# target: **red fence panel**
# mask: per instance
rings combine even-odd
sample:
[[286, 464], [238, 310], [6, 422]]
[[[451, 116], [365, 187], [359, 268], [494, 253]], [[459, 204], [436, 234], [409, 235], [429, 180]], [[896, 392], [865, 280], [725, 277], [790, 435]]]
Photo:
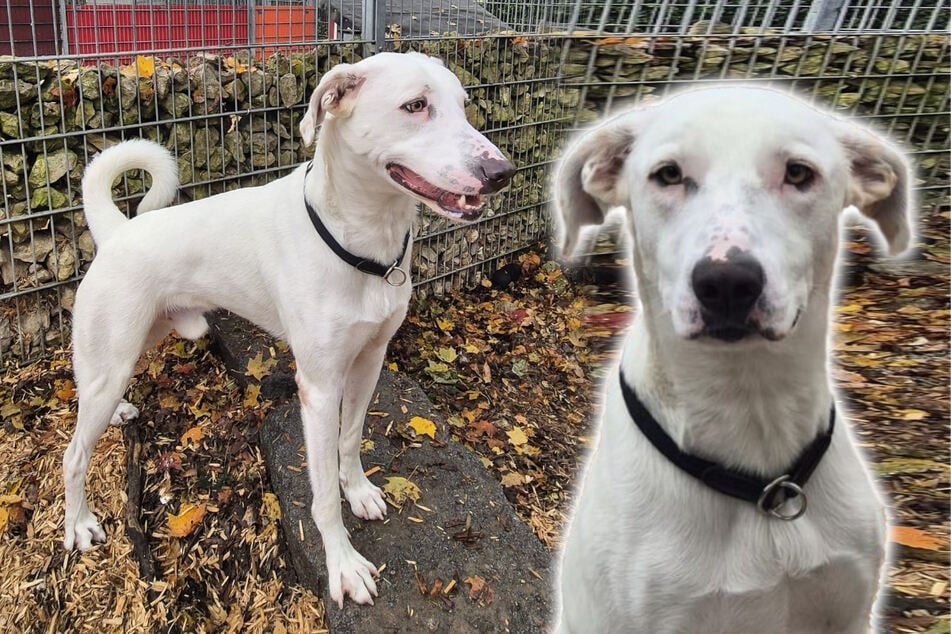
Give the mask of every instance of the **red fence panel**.
[[224, 51], [247, 46], [249, 39], [249, 19], [247, 7], [158, 6], [138, 7], [116, 5], [76, 7], [66, 10], [67, 38], [70, 54], [126, 54], [150, 50], [168, 50], [198, 46], [204, 50]]

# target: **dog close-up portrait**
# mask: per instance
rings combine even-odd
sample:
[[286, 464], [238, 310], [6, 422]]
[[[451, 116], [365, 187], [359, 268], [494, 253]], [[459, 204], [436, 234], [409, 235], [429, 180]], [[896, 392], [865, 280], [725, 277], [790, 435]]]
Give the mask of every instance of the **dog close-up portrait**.
[[615, 370], [607, 374], [598, 438], [583, 472], [558, 563], [556, 629], [563, 633], [641, 631], [655, 633], [859, 634], [869, 631], [886, 555], [886, 511], [830, 388], [828, 343], [841, 217], [852, 206], [876, 226], [890, 255], [903, 253], [911, 239], [910, 169], [902, 153], [879, 135], [774, 89], [727, 85], [684, 91], [662, 102], [621, 113], [580, 134], [561, 157], [553, 183], [563, 256], [572, 255], [584, 225], [598, 225], [611, 207], [625, 208], [637, 298], [636, 315]]

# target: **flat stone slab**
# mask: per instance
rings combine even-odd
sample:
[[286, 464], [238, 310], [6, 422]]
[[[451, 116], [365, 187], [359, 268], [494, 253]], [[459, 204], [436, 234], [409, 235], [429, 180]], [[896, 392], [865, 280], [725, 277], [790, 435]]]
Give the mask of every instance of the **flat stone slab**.
[[[298, 403], [288, 380], [290, 354], [278, 354], [279, 362], [262, 382], [262, 396], [267, 392], [275, 403], [261, 430], [261, 443], [273, 489], [281, 503], [283, 536], [300, 581], [324, 597], [330, 632], [379, 633], [418, 632], [544, 632], [551, 608], [550, 555], [506, 500], [500, 484], [488, 473], [475, 454], [448, 438], [447, 427], [419, 386], [409, 378], [384, 369], [365, 425], [363, 463], [374, 483], [382, 487], [390, 477], [406, 478], [417, 486], [421, 494], [417, 503], [405, 502], [400, 509], [390, 504], [385, 521], [365, 521], [353, 516], [344, 500], [343, 518], [355, 548], [382, 570], [378, 584], [379, 596], [372, 607], [346, 602], [341, 610], [328, 599], [323, 546], [309, 511], [311, 499]], [[212, 321], [212, 336], [216, 348], [238, 381], [246, 381], [247, 360], [274, 347], [273, 341], [235, 317], [225, 316]], [[416, 415], [435, 422], [435, 441], [425, 437], [415, 438], [402, 426]]]

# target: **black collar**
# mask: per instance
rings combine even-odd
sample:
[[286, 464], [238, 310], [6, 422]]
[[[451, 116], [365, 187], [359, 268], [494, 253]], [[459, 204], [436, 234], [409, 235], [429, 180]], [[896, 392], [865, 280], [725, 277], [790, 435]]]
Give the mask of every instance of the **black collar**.
[[[679, 468], [718, 492], [755, 504], [762, 512], [784, 520], [792, 520], [801, 516], [806, 510], [806, 497], [802, 489], [822, 458], [831, 441], [835, 419], [835, 407], [831, 410], [828, 428], [817, 436], [803, 451], [789, 470], [784, 474], [772, 479], [765, 479], [723, 466], [694, 455], [683, 452], [668, 434], [664, 431], [624, 379], [623, 372], [619, 372], [621, 389], [629, 414], [645, 437], [669, 460]], [[796, 497], [800, 497], [799, 506], [789, 513], [783, 513], [781, 509], [786, 501]]]
[[[305, 206], [310, 219], [317, 232], [330, 249], [341, 259], [361, 272], [381, 277], [393, 286], [401, 286], [408, 278], [408, 274], [398, 267], [405, 256], [409, 244], [411, 231], [407, 231], [400, 256], [389, 265], [381, 263], [373, 259], [363, 258], [353, 254], [340, 245], [320, 219], [315, 209], [304, 194], [304, 200]], [[305, 171], [305, 181], [313, 166], [312, 160]]]

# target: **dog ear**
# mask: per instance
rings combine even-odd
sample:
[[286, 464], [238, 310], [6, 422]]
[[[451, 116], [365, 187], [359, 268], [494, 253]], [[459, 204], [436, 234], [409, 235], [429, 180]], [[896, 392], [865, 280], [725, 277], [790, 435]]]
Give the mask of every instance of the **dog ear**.
[[874, 220], [886, 241], [890, 255], [896, 255], [908, 248], [911, 238], [911, 202], [910, 189], [911, 173], [906, 159], [902, 153], [875, 134], [847, 123], [839, 138], [849, 161], [851, 174], [846, 204], [855, 206], [867, 217]]
[[338, 64], [321, 78], [311, 97], [308, 108], [299, 126], [303, 141], [306, 146], [310, 146], [315, 139], [317, 127], [322, 123], [327, 113], [337, 116], [348, 116], [352, 107], [354, 96], [366, 79], [365, 75], [358, 73], [353, 64]]
[[562, 230], [561, 247], [563, 257], [569, 257], [576, 247], [581, 227], [585, 225], [602, 224], [607, 209], [629, 205], [626, 183], [621, 179], [624, 164], [632, 148], [635, 136], [635, 122], [640, 113], [625, 113], [587, 131], [574, 141], [563, 154], [556, 169], [554, 180], [555, 203]]

